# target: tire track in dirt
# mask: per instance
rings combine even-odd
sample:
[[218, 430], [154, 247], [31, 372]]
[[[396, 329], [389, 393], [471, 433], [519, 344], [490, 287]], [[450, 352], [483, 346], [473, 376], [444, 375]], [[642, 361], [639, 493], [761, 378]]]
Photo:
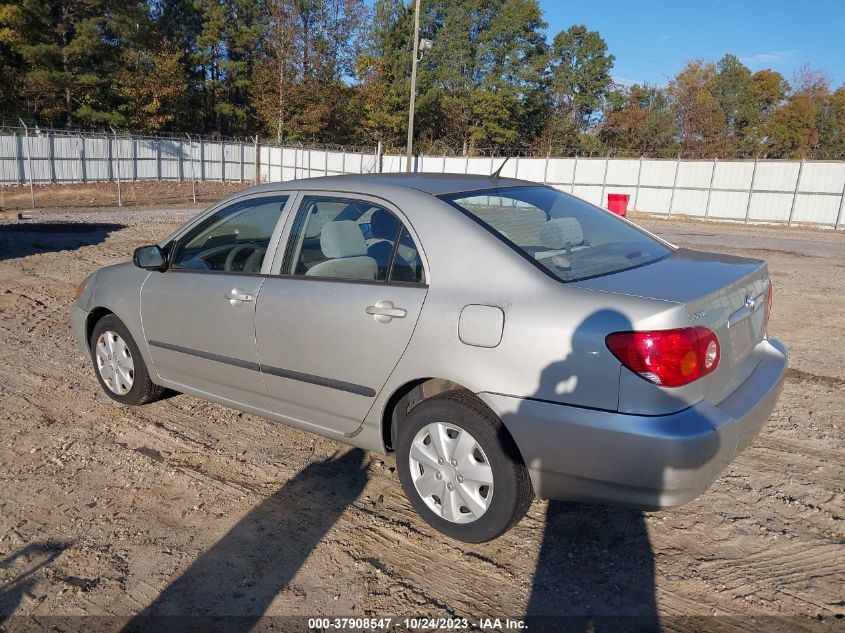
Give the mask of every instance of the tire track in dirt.
[[[126, 259], [134, 246], [156, 240], [176, 224], [140, 221], [110, 233], [102, 244], [0, 261], [0, 343], [7, 352], [0, 370], [0, 477], [6, 492], [0, 500], [0, 558], [30, 543], [59, 538], [72, 544], [37, 576], [32, 598], [20, 606], [20, 613], [132, 613], [144, 608], [200, 556], [226, 537], [247, 513], [262, 506], [308, 534], [300, 518], [318, 516], [323, 503], [349, 479], [343, 472], [315, 487], [286, 489], [299, 473], [344, 448], [334, 442], [182, 395], [139, 409], [116, 407], [98, 388], [88, 363], [78, 356], [67, 324], [67, 310], [77, 283], [93, 268]], [[800, 368], [790, 372], [780, 405], [760, 436], [702, 498], [680, 509], [644, 514], [643, 523], [653, 551], [653, 572], [657, 604], [662, 616], [725, 614], [795, 615], [807, 618], [842, 614], [841, 595], [843, 525], [842, 430], [839, 413], [845, 402], [833, 359], [817, 364], [801, 325], [785, 321], [778, 326]], [[419, 521], [402, 495], [391, 457], [366, 459], [369, 482], [305, 558], [299, 571], [268, 607], [268, 613], [411, 615], [520, 615], [528, 604], [542, 539], [570, 540], [566, 530], [544, 534], [547, 504], [538, 501], [515, 529], [494, 543], [477, 546], [450, 542]], [[787, 314], [811, 278], [801, 275], [779, 279], [778, 296]], [[595, 544], [597, 555], [631, 566], [625, 557], [628, 541]], [[562, 597], [597, 582], [596, 575], [559, 579]], [[571, 517], [594, 516], [612, 522], [614, 510], [598, 512], [571, 506]], [[821, 323], [830, 341], [842, 335], [833, 319]], [[101, 579], [95, 586], [67, 584], [66, 578]], [[771, 269], [779, 275], [777, 265], [793, 261], [780, 254]], [[802, 257], [802, 266], [819, 266], [813, 258]], [[227, 567], [218, 568], [220, 581], [228, 581]], [[742, 620], [725, 627], [748, 631]], [[284, 504], [272, 499], [285, 489]], [[0, 570], [0, 583], [14, 570]], [[597, 537], [607, 527], [596, 523]], [[285, 532], [296, 543], [296, 531]]]

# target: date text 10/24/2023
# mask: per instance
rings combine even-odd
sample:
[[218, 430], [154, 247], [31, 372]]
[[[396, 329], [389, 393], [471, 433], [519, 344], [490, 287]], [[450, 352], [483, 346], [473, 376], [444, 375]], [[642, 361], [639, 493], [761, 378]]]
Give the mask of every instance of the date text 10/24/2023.
[[353, 618], [333, 617], [335, 618], [309, 618], [308, 627], [309, 631], [320, 630], [361, 631], [382, 630], [462, 630], [472, 629], [485, 631], [522, 630], [526, 628], [525, 621], [518, 619], [489, 617], [472, 620], [460, 617], [417, 617], [395, 618], [387, 617]]

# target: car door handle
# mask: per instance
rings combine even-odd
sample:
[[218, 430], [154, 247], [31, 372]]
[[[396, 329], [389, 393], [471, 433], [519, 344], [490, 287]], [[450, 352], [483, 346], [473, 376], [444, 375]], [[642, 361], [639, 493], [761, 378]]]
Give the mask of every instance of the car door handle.
[[386, 323], [395, 318], [405, 318], [408, 312], [404, 309], [395, 307], [392, 301], [386, 300], [382, 300], [373, 305], [365, 307], [365, 311], [368, 315], [372, 315], [376, 321]]
[[253, 301], [253, 296], [249, 294], [238, 288], [233, 288], [231, 291], [224, 293], [224, 297], [229, 300], [230, 304], [235, 305], [240, 305], [241, 303]]

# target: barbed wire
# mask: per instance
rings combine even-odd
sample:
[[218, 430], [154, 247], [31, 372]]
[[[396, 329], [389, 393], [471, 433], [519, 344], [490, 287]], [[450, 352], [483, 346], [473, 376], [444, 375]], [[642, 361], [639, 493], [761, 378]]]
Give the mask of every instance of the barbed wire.
[[[715, 152], [692, 148], [651, 148], [641, 151], [629, 148], [586, 147], [552, 143], [543, 146], [537, 145], [451, 146], [440, 140], [418, 142], [414, 149], [414, 156], [425, 158], [443, 157], [448, 158], [573, 158], [594, 159], [615, 158], [665, 160], [797, 160], [838, 161], [845, 160], [845, 152], [830, 153], [823, 147], [801, 152], [763, 148]], [[366, 154], [378, 154], [380, 144], [376, 141], [343, 144], [288, 140], [278, 143], [277, 139], [259, 136], [224, 136], [215, 134], [182, 133], [155, 131], [145, 131], [77, 125], [72, 127], [57, 125], [51, 122], [24, 120], [22, 125], [20, 120], [0, 120], [0, 134], [12, 134], [36, 136], [107, 138], [139, 139], [178, 142], [188, 142], [259, 144], [266, 147]], [[382, 143], [381, 154], [386, 157], [406, 156], [406, 147]]]

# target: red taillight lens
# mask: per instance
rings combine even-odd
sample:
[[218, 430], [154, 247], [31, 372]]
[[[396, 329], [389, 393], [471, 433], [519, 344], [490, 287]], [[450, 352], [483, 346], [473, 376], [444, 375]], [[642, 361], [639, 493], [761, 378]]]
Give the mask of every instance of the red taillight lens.
[[664, 387], [675, 387], [688, 384], [714, 371], [718, 365], [720, 358], [720, 346], [715, 333], [704, 327], [664, 330], [632, 332], [618, 332], [607, 336], [606, 343], [611, 352], [629, 369], [645, 379]]
[[768, 288], [767, 297], [764, 316], [764, 327], [768, 324], [771, 312], [773, 301], [773, 285], [770, 279]]

